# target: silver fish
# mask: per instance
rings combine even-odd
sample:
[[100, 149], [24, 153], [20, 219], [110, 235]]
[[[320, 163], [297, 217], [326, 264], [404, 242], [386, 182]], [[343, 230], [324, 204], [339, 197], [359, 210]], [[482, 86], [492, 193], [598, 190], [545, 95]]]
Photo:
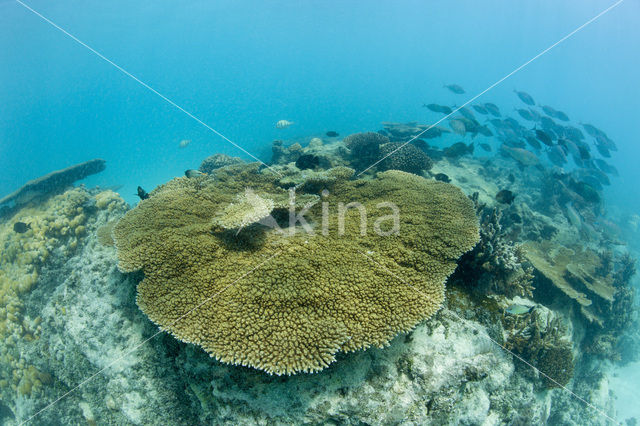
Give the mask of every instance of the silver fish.
[[288, 127], [295, 123], [287, 120], [280, 120], [276, 123], [275, 127], [279, 129], [283, 129]]
[[442, 86], [448, 89], [452, 92], [456, 94], [462, 94], [466, 93], [464, 89], [459, 85], [455, 84], [452, 84], [448, 85], [444, 85]]
[[510, 314], [513, 315], [520, 315], [525, 314], [529, 312], [533, 309], [533, 306], [529, 306], [517, 304], [513, 304], [508, 307], [507, 307], [505, 311]]
[[521, 91], [514, 90], [514, 91], [520, 99], [523, 102], [528, 105], [533, 106], [535, 105], [535, 102], [533, 98], [528, 93]]

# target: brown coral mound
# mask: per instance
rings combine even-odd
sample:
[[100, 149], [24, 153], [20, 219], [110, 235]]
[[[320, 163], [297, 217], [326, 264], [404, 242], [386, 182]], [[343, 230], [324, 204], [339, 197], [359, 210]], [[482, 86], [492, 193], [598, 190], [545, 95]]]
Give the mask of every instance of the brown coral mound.
[[390, 142], [389, 138], [378, 133], [372, 132], [363, 132], [347, 136], [343, 141], [346, 147], [349, 148], [351, 158], [355, 166], [359, 168], [365, 168], [370, 166], [380, 158], [380, 145], [382, 145]]
[[[278, 198], [270, 195], [279, 191], [274, 178], [244, 166], [235, 175], [225, 168], [212, 178], [176, 179], [157, 189], [119, 222], [113, 230], [121, 271], [143, 270], [145, 277], [138, 287], [137, 305], [158, 325], [183, 341], [195, 343], [223, 362], [250, 366], [277, 374], [318, 371], [334, 361], [336, 352], [357, 350], [371, 345], [384, 346], [399, 332], [409, 330], [438, 310], [444, 298], [444, 281], [455, 269], [457, 258], [477, 242], [478, 230], [472, 203], [459, 189], [451, 185], [396, 171], [380, 173], [375, 180], [336, 181], [325, 201], [334, 214], [339, 202], [360, 202], [367, 210], [366, 236], [361, 235], [361, 215], [357, 208], [348, 209], [344, 215], [344, 234], [340, 235], [337, 215], [329, 217], [326, 233], [321, 227], [323, 209], [319, 201], [304, 216], [316, 232], [286, 232], [259, 226], [246, 227], [238, 234], [211, 229], [217, 213], [225, 210], [247, 186], [262, 198]], [[393, 221], [380, 219], [392, 212], [380, 202], [394, 202], [400, 209], [400, 226], [398, 234], [379, 236], [373, 229], [388, 231]]]
[[430, 157], [422, 151], [413, 145], [409, 143], [392, 142], [380, 146], [380, 156], [385, 159], [381, 163], [382, 170], [399, 170], [420, 175], [424, 171], [431, 169], [433, 163]]

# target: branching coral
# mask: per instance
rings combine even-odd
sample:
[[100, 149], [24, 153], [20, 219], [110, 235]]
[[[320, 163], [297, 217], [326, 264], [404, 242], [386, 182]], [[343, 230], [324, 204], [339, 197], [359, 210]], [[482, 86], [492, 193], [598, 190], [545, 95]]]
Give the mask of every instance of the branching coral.
[[524, 315], [506, 316], [503, 321], [507, 331], [506, 348], [521, 356], [545, 374], [542, 378], [548, 388], [566, 385], [573, 375], [574, 362], [571, 342], [568, 336], [566, 327], [559, 318], [554, 316], [552, 312], [542, 307], [535, 307], [532, 311]]
[[493, 291], [508, 297], [519, 296], [532, 297], [533, 288], [532, 283], [532, 270], [523, 266], [523, 253], [521, 247], [510, 242], [505, 238], [500, 222], [501, 217], [499, 209], [489, 208], [479, 202], [477, 192], [471, 198], [474, 203], [477, 214], [480, 218], [480, 241], [472, 250], [464, 255], [459, 262], [459, 267], [455, 275], [455, 279], [464, 283], [478, 285], [486, 290]]
[[[334, 360], [336, 352], [386, 345], [397, 332], [409, 330], [438, 310], [444, 298], [444, 280], [454, 270], [456, 259], [475, 244], [479, 235], [472, 204], [457, 187], [397, 171], [382, 172], [373, 180], [339, 180], [334, 183], [329, 200], [306, 208], [304, 219], [316, 228], [305, 233], [297, 220], [292, 233], [253, 227], [246, 232], [259, 234], [259, 244], [229, 244], [212, 231], [211, 219], [234, 202], [235, 195], [248, 187], [261, 194], [272, 194], [278, 192], [277, 177], [250, 166], [222, 169], [211, 178], [175, 179], [157, 189], [119, 222], [113, 231], [119, 258], [119, 268], [124, 271], [142, 270], [146, 277], [138, 286], [138, 306], [158, 325], [183, 341], [195, 343], [223, 362], [251, 366], [271, 373], [282, 374], [321, 370]], [[322, 215], [328, 207], [358, 201], [367, 212], [366, 235], [362, 235], [361, 209], [352, 208], [342, 212], [343, 221]], [[393, 221], [388, 216], [392, 209], [386, 203], [394, 203], [399, 209], [399, 232], [383, 235]]]

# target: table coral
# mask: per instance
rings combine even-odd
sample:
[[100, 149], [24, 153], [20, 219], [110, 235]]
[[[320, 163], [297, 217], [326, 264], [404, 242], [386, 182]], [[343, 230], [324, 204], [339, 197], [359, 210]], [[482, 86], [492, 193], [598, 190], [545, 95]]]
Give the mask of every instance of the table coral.
[[[261, 172], [253, 165], [218, 170], [213, 176], [194, 179], [177, 178], [154, 190], [151, 197], [126, 214], [113, 230], [121, 270], [127, 272], [142, 270], [146, 276], [138, 286], [138, 304], [151, 320], [183, 341], [195, 343], [223, 362], [251, 366], [274, 374], [290, 374], [322, 370], [333, 362], [338, 351], [351, 351], [372, 346], [385, 346], [398, 332], [409, 330], [438, 310], [444, 298], [444, 281], [456, 268], [456, 259], [478, 241], [478, 230], [472, 203], [457, 187], [397, 171], [382, 172], [374, 180], [334, 181], [329, 199], [310, 207], [304, 218], [312, 225], [328, 225], [313, 232], [283, 232], [257, 227], [244, 229], [234, 243], [212, 230], [212, 221], [218, 212], [224, 212], [248, 186], [261, 195], [278, 192], [277, 177], [269, 171]], [[361, 235], [361, 213], [357, 208], [346, 209], [342, 226], [334, 217], [323, 220], [324, 208], [355, 201], [361, 203], [370, 217], [381, 219], [390, 213], [387, 203], [394, 203], [400, 210], [400, 232], [387, 236], [372, 231], [389, 224], [367, 222], [367, 235]]]

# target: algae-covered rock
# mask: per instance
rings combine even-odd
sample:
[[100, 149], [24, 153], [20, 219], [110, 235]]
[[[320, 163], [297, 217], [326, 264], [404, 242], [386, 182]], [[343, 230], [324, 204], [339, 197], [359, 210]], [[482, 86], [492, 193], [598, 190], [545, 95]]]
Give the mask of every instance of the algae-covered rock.
[[[151, 197], [126, 214], [113, 230], [121, 271], [143, 270], [145, 278], [138, 286], [138, 304], [151, 320], [183, 341], [195, 343], [223, 362], [252, 366], [270, 373], [283, 374], [321, 370], [334, 361], [336, 352], [386, 345], [398, 332], [409, 330], [438, 310], [444, 298], [444, 281], [455, 269], [457, 258], [475, 244], [479, 236], [472, 202], [454, 186], [398, 171], [381, 172], [374, 180], [337, 181], [327, 199], [294, 212], [304, 218], [284, 229], [251, 227], [239, 233], [245, 237], [231, 240], [212, 231], [212, 221], [219, 212], [226, 212], [247, 186], [260, 195], [278, 192], [277, 177], [252, 166], [223, 169], [212, 178], [175, 179], [155, 190]], [[359, 202], [369, 216], [363, 227], [361, 208], [344, 209], [345, 203]], [[398, 207], [398, 230], [394, 232], [395, 222], [389, 202]]]

